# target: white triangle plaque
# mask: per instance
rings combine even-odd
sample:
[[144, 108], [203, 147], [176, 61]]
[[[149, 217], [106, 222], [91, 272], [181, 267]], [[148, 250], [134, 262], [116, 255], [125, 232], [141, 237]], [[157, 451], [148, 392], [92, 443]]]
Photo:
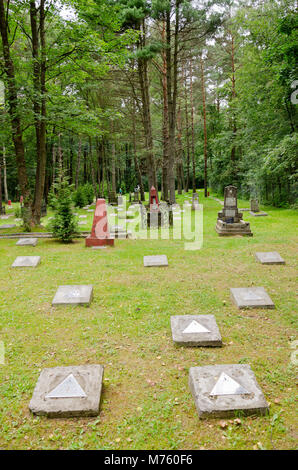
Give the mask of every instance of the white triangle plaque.
[[210, 330], [209, 330], [199, 323], [197, 321], [193, 320], [183, 331], [184, 334], [201, 333], [210, 333]]
[[85, 397], [87, 396], [73, 375], [74, 374], [71, 374], [66, 378], [57, 386], [50, 392], [44, 397], [46, 398], [72, 398]]
[[237, 382], [229, 376], [226, 373], [222, 372], [217, 382], [211, 392], [210, 391], [210, 396], [227, 395], [235, 395], [247, 394], [251, 393], [249, 392]]

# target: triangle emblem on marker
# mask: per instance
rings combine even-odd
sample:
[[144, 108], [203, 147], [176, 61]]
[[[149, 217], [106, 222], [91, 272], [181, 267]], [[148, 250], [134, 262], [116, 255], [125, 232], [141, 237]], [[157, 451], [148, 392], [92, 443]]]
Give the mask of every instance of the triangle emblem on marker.
[[183, 331], [183, 333], [187, 334], [196, 333], [210, 333], [210, 330], [209, 330], [199, 323], [197, 321], [193, 320]]
[[262, 300], [262, 297], [261, 297], [255, 293], [250, 291], [249, 291], [243, 296], [244, 300], [249, 301], [251, 300], [252, 301]]
[[210, 396], [226, 395], [235, 395], [247, 394], [251, 393], [249, 392], [237, 382], [229, 376], [223, 372], [222, 372], [217, 382], [212, 390], [210, 394]]
[[87, 397], [87, 396], [73, 375], [74, 374], [71, 374], [66, 378], [57, 386], [49, 393], [44, 397], [46, 398], [70, 398]]

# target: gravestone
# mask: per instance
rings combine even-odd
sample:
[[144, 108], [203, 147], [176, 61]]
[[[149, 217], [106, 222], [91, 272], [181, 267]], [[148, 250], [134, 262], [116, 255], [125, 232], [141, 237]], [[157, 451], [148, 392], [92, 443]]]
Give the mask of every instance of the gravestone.
[[87, 225], [87, 221], [83, 222], [85, 221], [79, 221], [78, 224], [80, 226], [82, 226], [85, 225], [83, 226]]
[[259, 201], [256, 199], [251, 199], [250, 204], [250, 210], [253, 212], [260, 212], [259, 205]]
[[150, 190], [149, 199], [149, 203], [147, 215], [147, 227], [156, 228], [162, 227], [166, 228], [173, 225], [173, 216], [172, 207], [168, 203], [164, 202], [165, 203], [160, 203], [158, 197], [158, 192], [153, 185]]
[[94, 211], [94, 209], [88, 209], [87, 212], [89, 213], [93, 213]]
[[110, 205], [117, 205], [118, 201], [117, 200], [117, 195], [115, 191], [109, 191], [108, 194], [108, 201]]
[[16, 244], [18, 246], [33, 246], [35, 247], [38, 241], [38, 239], [36, 238], [20, 238]]
[[216, 228], [217, 233], [221, 236], [232, 236], [234, 235], [251, 236], [253, 235], [250, 229], [250, 224], [242, 220], [243, 215], [238, 211], [237, 204], [237, 188], [233, 186], [229, 186], [225, 188], [224, 197], [224, 205], [223, 210], [218, 213], [218, 218]]
[[269, 410], [269, 406], [257, 382], [254, 374], [249, 364], [228, 364], [226, 365], [220, 365], [197, 367], [191, 367], [189, 371], [189, 385], [200, 418], [223, 418], [234, 417], [237, 412], [246, 415], [263, 415], [267, 414]]
[[61, 305], [85, 305], [89, 306], [92, 300], [93, 296], [93, 285], [67, 285], [65, 286], [59, 286], [52, 302], [52, 306]]
[[13, 268], [22, 267], [37, 267], [40, 262], [41, 258], [40, 256], [18, 256], [12, 265]]
[[85, 239], [85, 243], [86, 247], [107, 245], [114, 246], [114, 239], [110, 235], [108, 227], [108, 221], [107, 210], [106, 206], [105, 199], [98, 199], [96, 205], [93, 222], [92, 230], [90, 235]]
[[275, 306], [271, 299], [263, 287], [251, 287], [249, 288], [231, 288], [230, 291], [231, 298], [235, 304], [239, 309], [250, 308], [275, 308]]
[[10, 218], [12, 216], [10, 215], [4, 215], [0, 217], [0, 220], [6, 220]]
[[166, 255], [151, 255], [149, 256], [144, 256], [143, 260], [144, 264], [144, 267], [159, 267], [168, 266], [168, 260]]
[[200, 210], [199, 203], [199, 195], [198, 193], [194, 193], [192, 197], [192, 209], [193, 211], [198, 210]]
[[256, 199], [252, 199], [250, 202], [250, 214], [254, 216], [267, 216], [268, 214], [262, 211], [260, 211], [259, 205], [259, 201]]
[[205, 347], [209, 346], [218, 347], [222, 347], [222, 340], [214, 315], [180, 315], [178, 316], [171, 316], [171, 326], [173, 341], [175, 344], [183, 346], [200, 346]]
[[39, 377], [30, 402], [29, 407], [30, 411], [35, 415], [44, 416], [51, 418], [59, 418], [87, 416], [97, 416], [99, 411], [104, 369], [102, 365], [91, 365], [87, 364], [80, 366], [56, 367], [43, 369]]
[[275, 264], [280, 265], [285, 264], [285, 262], [278, 252], [256, 252], [255, 255], [256, 259], [262, 264], [267, 264], [271, 265]]
[[126, 231], [122, 226], [114, 225], [116, 226], [111, 226], [111, 230], [110, 234], [111, 238], [115, 238], [124, 239], [128, 238], [128, 236]]
[[79, 215], [79, 219], [87, 219], [87, 215]]
[[0, 229], [6, 229], [15, 228], [16, 226], [16, 224], [2, 224], [4, 225], [0, 225]]

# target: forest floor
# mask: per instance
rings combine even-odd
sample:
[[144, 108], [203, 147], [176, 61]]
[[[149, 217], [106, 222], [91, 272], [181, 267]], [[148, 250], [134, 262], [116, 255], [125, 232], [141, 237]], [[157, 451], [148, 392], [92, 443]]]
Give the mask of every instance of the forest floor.
[[[200, 191], [200, 200], [204, 206], [204, 244], [200, 251], [184, 251], [184, 240], [116, 240], [115, 247], [104, 250], [86, 249], [82, 238], [67, 246], [50, 239], [40, 239], [36, 247], [18, 247], [15, 240], [0, 240], [0, 339], [5, 345], [5, 362], [0, 368], [0, 449], [294, 449], [297, 445], [297, 427], [295, 408], [295, 366], [292, 361], [296, 336], [295, 322], [297, 307], [295, 296], [297, 289], [297, 211], [263, 207], [269, 217], [253, 217], [246, 211], [243, 218], [251, 223], [253, 237], [220, 238], [214, 230], [220, 204], [211, 198], [205, 199]], [[238, 421], [214, 419], [200, 420], [188, 386], [188, 371], [191, 366], [235, 363], [249, 363], [270, 406], [270, 416], [241, 418], [241, 425]], [[31, 416], [28, 406], [40, 372], [44, 367], [102, 363], [105, 368], [100, 415], [95, 418], [52, 419]], [[214, 314], [224, 341], [223, 348], [186, 348], [173, 346], [169, 316], [179, 314]], [[276, 309], [238, 310], [230, 300], [229, 287], [263, 286], [275, 303]], [[52, 307], [51, 303], [58, 286], [67, 284], [93, 284], [95, 297], [89, 308], [77, 306]], [[264, 266], [255, 261], [255, 251], [278, 251], [286, 261], [286, 266]], [[41, 255], [41, 264], [35, 269], [12, 269], [11, 265], [17, 255]], [[166, 254], [170, 265], [166, 268], [143, 268], [143, 255]], [[93, 215], [88, 213], [88, 226], [90, 230]], [[239, 201], [239, 207], [248, 207], [249, 202]]]

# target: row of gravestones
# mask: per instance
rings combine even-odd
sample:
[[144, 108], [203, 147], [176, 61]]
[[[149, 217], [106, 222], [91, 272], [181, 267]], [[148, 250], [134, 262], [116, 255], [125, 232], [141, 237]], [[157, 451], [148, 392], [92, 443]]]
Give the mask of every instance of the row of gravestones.
[[[249, 365], [243, 364], [230, 364], [199, 367], [191, 367], [189, 373], [189, 385], [200, 417], [225, 417], [234, 415], [235, 411], [241, 411], [245, 414], [265, 414], [268, 410], [268, 405], [263, 394], [256, 381], [254, 374]], [[100, 400], [103, 378], [103, 365], [84, 365], [79, 366], [47, 368], [42, 371], [35, 388], [29, 407], [34, 414], [51, 417], [96, 416], [99, 412]], [[221, 336], [214, 315], [185, 315], [171, 317], [172, 338], [175, 344], [186, 346], [201, 346], [218, 347], [222, 346]], [[93, 297], [93, 286], [89, 285], [59, 286], [52, 302], [52, 306], [90, 304]], [[255, 307], [274, 308], [274, 304], [263, 287], [231, 289], [231, 297], [238, 308]], [[168, 260], [166, 255], [144, 256], [144, 267], [153, 267], [168, 266]], [[284, 260], [276, 253], [256, 253], [257, 260], [264, 264], [284, 264]], [[40, 256], [17, 257], [12, 267], [38, 266], [40, 260]], [[18, 241], [17, 245], [29, 245], [36, 246], [37, 239], [24, 239]]]

